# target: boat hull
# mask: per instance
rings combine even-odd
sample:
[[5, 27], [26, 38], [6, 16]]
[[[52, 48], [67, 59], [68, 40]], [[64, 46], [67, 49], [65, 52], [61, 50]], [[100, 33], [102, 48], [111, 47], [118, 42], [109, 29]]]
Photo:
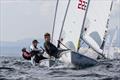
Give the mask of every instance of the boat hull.
[[76, 52], [71, 51], [71, 63], [75, 65], [75, 66], [86, 67], [96, 65], [98, 62], [97, 61], [93, 59], [88, 57]]

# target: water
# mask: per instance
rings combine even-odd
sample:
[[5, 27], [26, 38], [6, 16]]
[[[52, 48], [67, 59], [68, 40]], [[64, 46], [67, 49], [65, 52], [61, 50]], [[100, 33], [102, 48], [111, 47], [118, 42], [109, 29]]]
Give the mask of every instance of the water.
[[27, 61], [21, 58], [17, 57], [16, 58], [14, 57], [0, 57], [0, 80], [120, 80], [120, 61], [119, 59], [115, 60], [101, 60], [99, 65], [98, 65], [91, 67], [83, 69], [77, 70], [78, 69], [62, 68], [52, 68], [41, 66], [33, 66]]

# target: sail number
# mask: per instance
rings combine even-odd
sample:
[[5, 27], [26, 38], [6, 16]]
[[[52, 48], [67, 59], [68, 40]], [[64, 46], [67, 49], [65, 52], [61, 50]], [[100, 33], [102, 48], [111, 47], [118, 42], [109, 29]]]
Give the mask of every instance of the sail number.
[[78, 9], [86, 10], [87, 4], [88, 3], [84, 0], [79, 0], [78, 7]]

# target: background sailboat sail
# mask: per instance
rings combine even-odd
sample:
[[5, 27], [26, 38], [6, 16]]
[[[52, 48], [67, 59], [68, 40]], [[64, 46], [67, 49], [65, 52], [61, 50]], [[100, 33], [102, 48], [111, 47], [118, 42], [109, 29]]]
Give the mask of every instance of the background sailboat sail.
[[116, 27], [115, 33], [112, 40], [111, 45], [114, 47], [119, 47], [120, 49], [120, 28], [118, 27]]
[[89, 20], [90, 21], [89, 28], [86, 28], [85, 32], [84, 30], [83, 39], [84, 41], [89, 44], [89, 46], [95, 50], [96, 52], [101, 53], [104, 51], [101, 49], [100, 48], [101, 44], [102, 45], [104, 34], [105, 36], [105, 32], [107, 28], [106, 27], [107, 20], [110, 13], [110, 9], [112, 1], [113, 0], [91, 0], [89, 7], [89, 11], [88, 12], [87, 17]]
[[58, 2], [58, 6], [56, 6], [57, 8], [56, 15], [55, 24], [53, 30], [54, 28], [52, 35], [52, 39], [53, 43], [57, 46], [58, 41], [57, 41], [59, 38], [60, 32], [62, 25], [62, 24], [64, 17], [67, 6], [68, 2], [68, 0], [59, 0]]
[[[109, 48], [108, 45], [106, 46], [105, 47], [104, 53], [108, 58], [113, 59], [119, 59], [120, 57], [120, 33], [119, 35], [120, 31], [120, 28], [118, 27], [115, 28], [117, 29], [113, 29], [112, 38], [109, 44]], [[110, 37], [109, 38], [110, 40]]]
[[74, 51], [76, 51], [78, 44], [79, 36], [81, 32], [82, 25], [85, 13], [87, 6], [88, 0], [71, 0], [70, 2], [68, 11], [66, 17], [63, 27], [62, 32], [60, 37], [60, 41], [62, 38], [62, 43], [66, 45], [68, 47]]
[[[117, 2], [120, 0], [116, 0], [115, 2], [114, 0], [113, 12], [112, 10], [111, 17], [109, 27], [108, 37], [109, 37], [106, 41], [106, 45], [112, 44], [112, 46], [114, 42], [114, 46], [119, 47], [120, 47], [120, 33], [119, 35], [120, 31], [120, 21], [119, 23], [120, 19], [119, 16], [120, 18], [120, 10], [119, 12], [120, 8], [120, 2]], [[117, 35], [117, 37], [114, 39], [115, 32]], [[117, 33], [118, 33], [119, 34], [117, 34]]]
[[120, 21], [119, 23], [120, 19], [119, 16], [120, 18], [120, 4], [119, 0], [115, 0], [114, 2], [113, 9], [111, 14], [109, 28], [108, 29], [108, 33], [105, 45], [104, 52], [104, 53], [106, 56], [107, 57], [111, 59], [115, 59], [115, 58], [119, 59], [120, 57], [119, 58], [120, 52]]

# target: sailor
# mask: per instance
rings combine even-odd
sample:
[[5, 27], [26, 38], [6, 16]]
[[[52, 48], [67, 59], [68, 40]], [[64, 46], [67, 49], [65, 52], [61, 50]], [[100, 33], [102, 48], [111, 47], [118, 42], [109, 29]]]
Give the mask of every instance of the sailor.
[[31, 60], [31, 54], [25, 49], [27, 48], [23, 48], [22, 50], [22, 54], [23, 58], [27, 60]]
[[32, 44], [30, 47], [30, 52], [32, 57], [31, 58], [31, 62], [34, 66], [36, 63], [40, 63], [41, 60], [46, 59], [47, 59], [47, 58], [43, 56], [44, 50], [45, 49], [39, 48], [38, 47], [38, 43], [40, 43], [36, 40], [34, 40], [33, 39]]
[[44, 44], [45, 49], [48, 55], [51, 57], [59, 58], [58, 49], [57, 47], [50, 42], [52, 40], [50, 38], [50, 34], [49, 33], [45, 33], [44, 36], [45, 41]]

